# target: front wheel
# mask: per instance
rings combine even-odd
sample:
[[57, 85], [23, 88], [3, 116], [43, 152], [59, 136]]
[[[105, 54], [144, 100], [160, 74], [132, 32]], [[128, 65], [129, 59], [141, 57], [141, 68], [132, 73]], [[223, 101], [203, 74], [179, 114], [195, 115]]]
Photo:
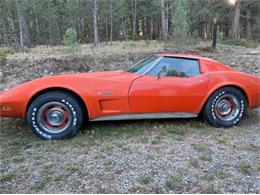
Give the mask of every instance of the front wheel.
[[36, 135], [43, 139], [61, 139], [73, 137], [79, 130], [83, 122], [83, 115], [82, 106], [76, 97], [69, 93], [61, 91], [54, 91], [50, 92], [46, 92], [35, 98], [28, 108], [27, 117], [28, 122], [30, 127]]
[[247, 107], [247, 102], [245, 97], [241, 91], [235, 88], [231, 87], [225, 87], [220, 89], [219, 89], [212, 94], [209, 98], [204, 108], [203, 113], [204, 119], [210, 124], [216, 127], [231, 127], [235, 125], [239, 122], [240, 122], [244, 115], [246, 111]]

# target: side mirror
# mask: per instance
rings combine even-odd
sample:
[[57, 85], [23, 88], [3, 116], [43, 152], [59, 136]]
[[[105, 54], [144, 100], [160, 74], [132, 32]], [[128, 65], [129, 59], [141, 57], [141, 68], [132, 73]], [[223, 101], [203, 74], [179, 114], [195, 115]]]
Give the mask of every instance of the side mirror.
[[167, 71], [167, 67], [165, 66], [163, 66], [159, 72], [157, 76], [157, 79], [160, 79], [161, 73], [166, 73]]

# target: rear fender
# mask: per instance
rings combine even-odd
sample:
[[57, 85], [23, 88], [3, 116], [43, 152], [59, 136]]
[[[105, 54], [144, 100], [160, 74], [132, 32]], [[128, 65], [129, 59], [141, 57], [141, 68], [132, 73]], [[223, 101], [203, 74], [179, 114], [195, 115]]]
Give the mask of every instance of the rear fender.
[[206, 102], [211, 95], [217, 90], [224, 87], [233, 87], [237, 88], [243, 92], [247, 99], [248, 107], [251, 108], [259, 106], [259, 102], [258, 104], [259, 99], [260, 89], [257, 83], [259, 78], [252, 75], [242, 73], [238, 72], [228, 72], [225, 71], [221, 72], [216, 72], [210, 73], [210, 78], [208, 88], [205, 97], [202, 102], [202, 103], [199, 107], [198, 112], [201, 112]]

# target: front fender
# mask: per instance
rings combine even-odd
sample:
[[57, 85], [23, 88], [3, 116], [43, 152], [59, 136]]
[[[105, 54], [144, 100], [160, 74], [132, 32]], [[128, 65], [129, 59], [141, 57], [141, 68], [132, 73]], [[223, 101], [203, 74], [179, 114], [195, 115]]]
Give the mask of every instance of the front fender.
[[69, 77], [68, 76], [64, 77], [46, 77], [27, 82], [11, 89], [0, 94], [0, 117], [11, 117], [26, 118], [26, 112], [28, 105], [33, 97], [42, 91], [53, 88], [57, 88], [66, 89], [73, 92], [83, 99], [87, 106], [86, 98], [83, 98], [84, 94], [79, 85], [80, 81]]

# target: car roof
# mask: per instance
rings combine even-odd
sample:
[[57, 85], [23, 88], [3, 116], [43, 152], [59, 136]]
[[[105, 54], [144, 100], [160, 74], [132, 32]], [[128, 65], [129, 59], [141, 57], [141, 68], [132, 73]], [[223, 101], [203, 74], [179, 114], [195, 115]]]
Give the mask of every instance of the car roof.
[[175, 57], [182, 58], [197, 59], [197, 60], [201, 59], [209, 61], [217, 61], [210, 58], [205, 57], [197, 55], [189, 54], [173, 53], [161, 53], [159, 54], [155, 54], [159, 56], [170, 57]]

